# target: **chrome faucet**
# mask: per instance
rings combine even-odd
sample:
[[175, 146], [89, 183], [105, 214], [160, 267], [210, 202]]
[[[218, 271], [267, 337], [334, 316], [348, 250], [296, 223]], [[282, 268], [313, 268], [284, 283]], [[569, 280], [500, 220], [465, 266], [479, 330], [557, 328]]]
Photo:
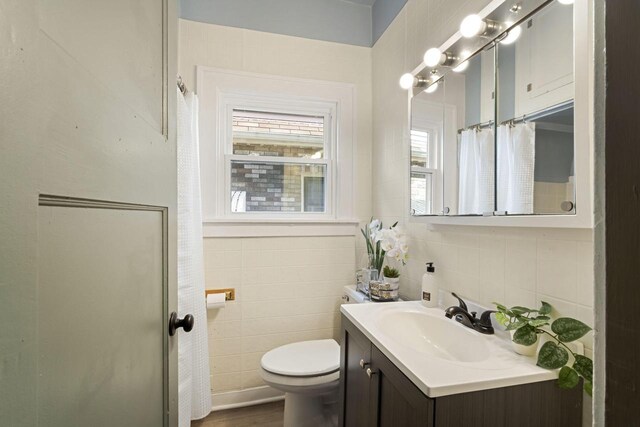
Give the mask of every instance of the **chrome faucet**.
[[452, 292], [452, 295], [459, 300], [459, 306], [451, 306], [445, 310], [445, 316], [448, 318], [453, 318], [457, 321], [465, 326], [484, 334], [493, 334], [494, 332], [490, 317], [496, 311], [490, 310], [484, 311], [479, 319], [476, 316], [477, 312], [469, 312], [467, 305], [462, 299]]

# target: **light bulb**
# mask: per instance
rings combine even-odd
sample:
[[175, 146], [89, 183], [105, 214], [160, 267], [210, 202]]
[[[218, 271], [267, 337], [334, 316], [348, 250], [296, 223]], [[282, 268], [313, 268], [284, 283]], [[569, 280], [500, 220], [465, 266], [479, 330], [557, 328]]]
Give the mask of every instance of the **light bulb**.
[[399, 83], [401, 88], [406, 90], [410, 89], [414, 86], [416, 79], [411, 73], [406, 73], [401, 76]]
[[574, 3], [574, 0], [558, 0], [559, 2], [560, 3], [566, 5], [570, 5]]
[[507, 35], [504, 39], [499, 42], [504, 45], [508, 45], [514, 43], [520, 36], [522, 32], [522, 30], [521, 26], [516, 26], [508, 31]]
[[439, 84], [439, 82], [436, 82], [428, 87], [423, 91], [426, 93], [431, 93], [435, 92], [438, 88]]
[[475, 14], [466, 16], [462, 22], [460, 26], [460, 31], [463, 37], [470, 38], [478, 35], [484, 32], [487, 25], [481, 17]]
[[466, 59], [470, 56], [471, 52], [467, 50], [465, 50], [460, 53], [460, 58], [462, 62], [461, 62], [454, 68], [453, 69], [454, 72], [458, 72], [459, 73], [465, 71], [468, 67], [470, 62]]
[[444, 59], [446, 62], [446, 56], [439, 49], [434, 47], [427, 50], [423, 57], [425, 65], [429, 67], [433, 67], [439, 65], [443, 63], [443, 56], [445, 57]]

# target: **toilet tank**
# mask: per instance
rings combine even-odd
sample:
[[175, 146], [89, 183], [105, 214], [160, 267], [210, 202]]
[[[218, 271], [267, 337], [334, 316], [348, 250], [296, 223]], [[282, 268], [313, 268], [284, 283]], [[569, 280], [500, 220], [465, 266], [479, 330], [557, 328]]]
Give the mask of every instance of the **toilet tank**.
[[342, 301], [343, 304], [368, 303], [372, 302], [367, 298], [367, 296], [360, 292], [356, 291], [356, 285], [350, 285], [348, 286], [344, 286]]
[[[360, 292], [356, 291], [356, 285], [347, 285], [349, 286], [344, 286], [342, 298], [342, 304], [370, 303], [372, 302], [367, 296]], [[403, 301], [403, 299], [399, 297], [398, 301]]]

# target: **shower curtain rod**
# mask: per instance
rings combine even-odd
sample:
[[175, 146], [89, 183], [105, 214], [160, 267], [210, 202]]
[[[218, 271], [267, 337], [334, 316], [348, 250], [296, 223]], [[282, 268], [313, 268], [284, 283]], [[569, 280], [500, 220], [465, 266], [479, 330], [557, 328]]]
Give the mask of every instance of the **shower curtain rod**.
[[494, 121], [493, 120], [489, 120], [489, 121], [481, 123], [479, 123], [463, 128], [458, 129], [457, 132], [459, 134], [466, 130], [479, 130], [483, 128], [491, 127], [494, 123]]
[[180, 90], [183, 94], [186, 94], [187, 90], [186, 86], [183, 81], [181, 76], [179, 74], [177, 77], [177, 85]]
[[539, 119], [568, 109], [573, 107], [573, 100], [569, 100], [538, 111], [515, 118], [501, 122], [500, 125], [513, 125]]

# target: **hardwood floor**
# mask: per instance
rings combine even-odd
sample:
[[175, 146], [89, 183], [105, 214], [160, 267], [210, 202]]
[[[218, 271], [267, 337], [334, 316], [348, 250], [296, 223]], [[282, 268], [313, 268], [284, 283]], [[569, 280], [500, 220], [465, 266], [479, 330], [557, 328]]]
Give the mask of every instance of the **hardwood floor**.
[[280, 401], [253, 406], [214, 412], [204, 419], [196, 421], [192, 421], [191, 427], [247, 427], [251, 426], [272, 427], [282, 427], [284, 414], [284, 400]]

